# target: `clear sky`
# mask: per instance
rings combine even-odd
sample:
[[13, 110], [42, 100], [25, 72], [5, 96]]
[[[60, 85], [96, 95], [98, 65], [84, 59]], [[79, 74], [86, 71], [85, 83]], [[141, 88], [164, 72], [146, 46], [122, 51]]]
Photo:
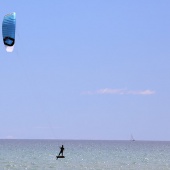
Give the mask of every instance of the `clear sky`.
[[18, 0], [16, 1], [1, 1], [1, 6], [0, 19], [2, 21], [5, 14], [12, 12], [17, 12], [16, 44], [13, 53], [7, 53], [1, 39], [0, 46], [0, 112], [1, 117], [0, 122], [0, 138], [37, 139], [90, 139], [129, 140], [132, 133], [136, 140], [170, 140], [170, 41], [170, 0], [102, 0], [44, 0], [40, 1], [36, 0]]

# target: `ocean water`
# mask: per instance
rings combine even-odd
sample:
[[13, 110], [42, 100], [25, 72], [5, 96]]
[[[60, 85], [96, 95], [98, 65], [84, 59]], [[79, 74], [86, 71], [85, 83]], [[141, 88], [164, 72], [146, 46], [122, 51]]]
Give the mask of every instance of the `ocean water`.
[[[170, 170], [170, 142], [134, 141], [98, 141], [58, 140], [4, 140], [0, 139], [0, 170], [61, 170]], [[65, 148], [64, 154], [66, 158], [56, 160], [56, 156], [59, 151], [59, 147], [63, 144]]]

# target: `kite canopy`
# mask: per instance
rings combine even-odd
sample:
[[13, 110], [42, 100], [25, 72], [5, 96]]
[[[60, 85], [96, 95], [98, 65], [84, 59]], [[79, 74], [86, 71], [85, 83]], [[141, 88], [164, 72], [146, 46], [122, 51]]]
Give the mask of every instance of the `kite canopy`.
[[8, 52], [12, 52], [14, 48], [15, 40], [15, 36], [16, 20], [16, 13], [15, 12], [5, 15], [2, 23], [2, 31], [3, 41], [6, 48], [7, 53]]

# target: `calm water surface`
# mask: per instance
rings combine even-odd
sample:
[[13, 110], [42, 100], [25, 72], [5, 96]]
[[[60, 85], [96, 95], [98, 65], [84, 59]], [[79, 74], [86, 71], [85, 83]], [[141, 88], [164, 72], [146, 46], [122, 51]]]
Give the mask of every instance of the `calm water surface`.
[[[96, 170], [170, 170], [170, 142], [164, 142], [130, 141], [85, 141], [53, 140], [0, 140], [0, 170], [25, 170], [23, 169], [32, 170]], [[65, 150], [64, 154], [66, 159], [60, 159], [56, 160], [56, 156], [59, 151], [59, 147], [64, 143]]]

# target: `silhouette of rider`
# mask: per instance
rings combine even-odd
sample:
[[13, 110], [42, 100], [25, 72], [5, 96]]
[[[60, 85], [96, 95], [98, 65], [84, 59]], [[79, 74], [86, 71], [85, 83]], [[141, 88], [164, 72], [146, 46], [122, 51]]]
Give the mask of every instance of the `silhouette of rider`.
[[58, 156], [60, 156], [60, 153], [63, 157], [64, 146], [62, 145], [60, 148], [60, 152]]

